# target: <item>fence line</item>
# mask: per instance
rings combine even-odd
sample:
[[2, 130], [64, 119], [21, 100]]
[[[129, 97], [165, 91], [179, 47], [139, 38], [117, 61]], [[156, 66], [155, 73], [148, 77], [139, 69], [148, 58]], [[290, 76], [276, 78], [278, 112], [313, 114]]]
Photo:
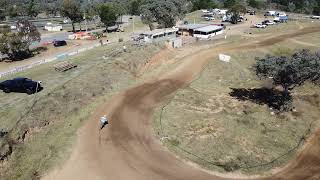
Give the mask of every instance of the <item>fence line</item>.
[[[95, 44], [95, 45], [84, 48], [71, 52], [67, 53], [63, 53], [47, 59], [43, 59], [24, 66], [16, 67], [14, 69], [0, 73], [0, 78], [20, 72], [21, 72], [34, 67], [40, 65], [54, 61], [59, 60], [63, 60], [68, 57], [73, 56], [78, 54], [95, 48], [95, 47], [99, 47], [101, 46], [100, 43], [99, 44]], [[109, 44], [111, 43], [105, 42], [104, 41], [103, 45]]]

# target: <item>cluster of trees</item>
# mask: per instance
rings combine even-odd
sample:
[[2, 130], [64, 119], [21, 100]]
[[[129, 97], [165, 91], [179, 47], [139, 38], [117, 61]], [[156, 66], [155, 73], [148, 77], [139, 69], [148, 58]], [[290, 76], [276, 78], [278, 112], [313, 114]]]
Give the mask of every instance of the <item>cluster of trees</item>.
[[92, 1], [84, 7], [82, 9], [83, 4], [81, 4], [80, 0], [62, 0], [61, 5], [60, 11], [61, 15], [67, 17], [71, 20], [71, 21], [74, 28], [74, 23], [78, 23], [82, 21], [84, 13], [86, 14], [86, 18], [90, 17], [99, 16], [101, 20], [107, 27], [115, 25], [118, 18], [124, 14], [141, 15], [142, 19], [145, 24], [148, 24], [151, 30], [154, 29], [154, 24], [156, 21], [158, 25], [165, 28], [174, 26], [178, 20], [182, 19], [186, 13], [190, 11], [192, 6], [191, 2], [187, 0], [140, 0], [118, 1], [120, 2], [114, 1], [103, 3], [96, 1]]
[[205, 9], [212, 8], [229, 8], [237, 4], [240, 4], [244, 6], [249, 6], [253, 8], [262, 9], [269, 9], [273, 8], [280, 9], [280, 10], [293, 12], [311, 14], [320, 15], [320, 0], [191, 0], [191, 1], [193, 5], [193, 10]]
[[254, 95], [254, 99], [259, 100], [255, 102], [264, 101], [268, 104], [280, 111], [287, 111], [292, 110], [293, 100], [289, 92], [295, 88], [295, 87], [303, 85], [306, 82], [310, 82], [316, 85], [320, 85], [320, 51], [316, 52], [312, 52], [308, 50], [304, 49], [297, 52], [290, 56], [272, 56], [268, 55], [262, 58], [256, 58], [257, 62], [255, 66], [256, 75], [262, 79], [267, 79], [271, 80], [275, 86], [281, 86], [283, 89], [279, 95], [278, 90], [274, 91], [274, 90], [268, 92], [270, 93], [265, 94], [268, 90], [265, 92], [266, 88], [260, 95]]
[[151, 30], [154, 29], [153, 24], [154, 22], [158, 22], [159, 26], [164, 28], [171, 27], [175, 26], [177, 20], [179, 20], [183, 18], [186, 13], [190, 10], [190, 2], [189, 2], [185, 0], [163, 0], [157, 1], [151, 0], [147, 0], [141, 5], [140, 10], [142, 17], [142, 21], [146, 24], [148, 24]]
[[193, 11], [203, 9], [211, 9], [218, 8], [220, 5], [218, 1], [206, 0], [194, 0], [192, 1], [191, 1], [193, 6], [192, 9]]
[[289, 94], [290, 90], [293, 90], [295, 87], [303, 85], [307, 81], [320, 85], [320, 51], [314, 53], [306, 49], [297, 52], [290, 56], [272, 56], [268, 55], [262, 58], [257, 58], [257, 63], [255, 67], [256, 73], [259, 78], [264, 79], [271, 79], [274, 85], [278, 86], [279, 85], [283, 87], [285, 93]]
[[107, 26], [111, 26], [115, 25], [118, 18], [120, 16], [126, 13], [125, 9], [123, 7], [122, 3], [111, 2], [105, 3], [99, 1], [90, 1], [86, 3], [83, 2], [79, 0], [61, 0], [60, 5], [59, 11], [62, 16], [67, 17], [71, 20], [72, 28], [73, 26], [73, 30], [75, 33], [75, 23], [81, 23], [84, 19], [89, 20], [91, 20], [97, 17], [99, 17], [101, 21], [102, 22]]
[[269, 8], [273, 7], [281, 10], [293, 12], [311, 14], [320, 15], [320, 0], [248, 0], [248, 5], [254, 8], [262, 9], [263, 8]]
[[25, 16], [36, 17], [39, 13], [43, 13], [44, 12], [48, 14], [58, 15], [60, 4], [60, 0], [0, 0], [0, 7], [2, 8], [0, 14], [0, 18], [2, 19], [6, 16], [14, 17], [19, 16]]
[[17, 28], [17, 32], [13, 33], [5, 30], [2, 31], [0, 37], [0, 50], [1, 54], [6, 55], [7, 55], [9, 59], [14, 60], [21, 60], [29, 57], [33, 55], [29, 48], [32, 43], [38, 41], [39, 43], [41, 39], [40, 34], [37, 29], [36, 26], [29, 21], [27, 20], [18, 20], [16, 24]]
[[292, 12], [296, 12], [309, 14], [313, 14], [320, 15], [320, 0], [273, 0], [274, 3], [277, 3], [279, 9], [287, 10]]
[[[190, 10], [194, 10], [216, 8], [230, 8], [236, 4], [240, 4], [244, 6], [248, 6], [259, 9], [270, 8], [272, 7], [287, 11], [303, 13], [319, 15], [320, 13], [320, 0], [183, 0], [188, 5]], [[9, 16], [13, 17], [18, 16], [28, 16], [35, 17], [40, 13], [44, 13], [51, 15], [56, 15], [60, 13], [64, 0], [0, 0], [0, 18], [4, 18], [5, 16]], [[118, 5], [122, 9], [123, 13], [135, 15], [140, 15], [142, 11], [141, 7], [147, 4], [151, 4], [149, 0], [71, 0], [80, 5], [77, 6], [81, 12], [86, 12], [88, 17], [93, 16], [98, 14], [98, 6], [105, 3], [113, 3]], [[164, 4], [168, 4], [166, 9], [170, 8], [175, 1], [165, 0], [152, 0], [154, 5], [155, 3]], [[178, 4], [181, 0], [177, 0]]]

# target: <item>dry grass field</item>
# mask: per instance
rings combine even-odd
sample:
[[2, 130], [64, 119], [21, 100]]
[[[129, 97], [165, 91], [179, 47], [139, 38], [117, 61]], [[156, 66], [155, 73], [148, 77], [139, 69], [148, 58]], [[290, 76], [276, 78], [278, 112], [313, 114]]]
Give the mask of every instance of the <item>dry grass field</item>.
[[9, 132], [4, 138], [0, 138], [0, 154], [1, 156], [0, 179], [33, 179], [38, 177], [54, 164], [61, 164], [69, 155], [69, 149], [74, 142], [76, 131], [98, 106], [109, 98], [123, 89], [137, 83], [136, 74], [139, 68], [145, 64], [150, 58], [155, 53], [162, 49], [161, 45], [153, 45], [138, 47], [127, 44], [128, 53], [123, 53], [122, 48], [123, 44], [103, 46], [68, 59], [68, 61], [78, 65], [78, 67], [62, 73], [54, 70], [53, 65], [59, 62], [54, 62], [36, 67], [7, 78], [22, 77], [27, 77], [37, 80], [41, 80], [45, 89], [39, 93], [29, 96], [25, 94], [15, 93], [5, 94], [0, 92], [0, 129]]
[[[294, 157], [303, 144], [305, 139], [319, 124], [320, 88], [308, 83], [295, 89], [292, 93], [294, 99], [293, 103], [297, 112], [286, 112], [277, 114], [265, 104], [259, 104], [249, 101], [241, 101], [229, 95], [233, 89], [249, 89], [265, 87], [270, 87], [270, 82], [258, 80], [252, 67], [255, 63], [255, 57], [260, 57], [267, 54], [280, 55], [288, 55], [301, 48], [316, 50], [320, 48], [319, 42], [320, 32], [289, 38], [282, 42], [266, 47], [252, 50], [246, 49], [238, 49], [226, 52], [232, 58], [230, 63], [219, 61], [217, 57], [211, 60], [200, 75], [188, 86], [177, 92], [172, 99], [155, 113], [155, 130], [159, 137], [168, 137], [164, 143], [170, 150], [176, 153], [181, 157], [192, 161], [207, 169], [222, 172], [238, 172], [248, 174], [262, 174], [273, 168], [282, 166]], [[295, 21], [287, 24], [281, 24], [261, 34], [262, 38], [273, 32], [282, 33], [287, 28], [298, 27]], [[231, 42], [240, 44], [246, 39], [240, 36], [237, 41]], [[302, 23], [305, 28], [313, 23]]]

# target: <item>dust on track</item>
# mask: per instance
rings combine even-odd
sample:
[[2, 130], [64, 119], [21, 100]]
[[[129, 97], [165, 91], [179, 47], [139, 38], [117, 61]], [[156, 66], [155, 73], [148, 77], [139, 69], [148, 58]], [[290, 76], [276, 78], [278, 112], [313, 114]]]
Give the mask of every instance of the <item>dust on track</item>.
[[[57, 179], [61, 180], [74, 179], [99, 179], [124, 180], [128, 179], [133, 180], [172, 180], [204, 180], [208, 179], [212, 180], [229, 179], [214, 175], [193, 166], [189, 165], [166, 150], [153, 135], [151, 120], [154, 108], [179, 89], [187, 85], [201, 70], [208, 60], [212, 59], [220, 52], [240, 49], [253, 49], [268, 46], [285, 40], [291, 37], [310, 33], [320, 31], [319, 28], [305, 28], [292, 33], [276, 36], [261, 41], [257, 43], [231, 47], [223, 47], [199, 51], [198, 53], [184, 59], [183, 64], [179, 67], [161, 78], [147, 82], [139, 86], [130, 89], [114, 97], [107, 103], [96, 111], [92, 117], [79, 132], [77, 143], [69, 160], [62, 167], [58, 168], [43, 178], [46, 179]], [[296, 179], [311, 180], [320, 179], [320, 129], [308, 140], [303, 151], [299, 154], [297, 158], [279, 172], [269, 177], [261, 178], [256, 179]], [[100, 132], [97, 130], [98, 120], [102, 115], [107, 113], [111, 118], [110, 126]]]

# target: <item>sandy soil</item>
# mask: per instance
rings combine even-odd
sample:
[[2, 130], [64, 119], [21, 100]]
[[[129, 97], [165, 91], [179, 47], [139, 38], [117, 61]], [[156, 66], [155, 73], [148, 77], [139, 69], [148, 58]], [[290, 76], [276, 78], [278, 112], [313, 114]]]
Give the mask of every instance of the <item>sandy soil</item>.
[[[243, 45], [241, 47], [218, 47], [211, 49], [203, 50], [187, 58], [185, 58], [181, 66], [161, 78], [151, 81], [130, 89], [114, 97], [94, 113], [90, 119], [79, 132], [76, 146], [75, 146], [70, 158], [65, 164], [57, 168], [42, 179], [51, 179], [68, 180], [72, 179], [85, 180], [89, 179], [132, 180], [178, 180], [231, 179], [217, 176], [200, 169], [185, 162], [166, 150], [156, 138], [154, 137], [151, 124], [152, 120], [153, 109], [178, 89], [184, 86], [197, 75], [208, 60], [214, 57], [220, 52], [242, 48], [254, 48], [268, 46], [286, 39], [290, 38], [293, 34], [290, 34], [259, 41], [257, 44]], [[308, 179], [313, 180], [320, 179], [320, 129], [308, 140], [303, 151], [288, 165], [270, 177], [256, 179], [295, 179], [304, 180]], [[111, 123], [99, 133], [98, 126], [98, 118], [107, 113]], [[319, 28], [312, 29], [308, 28], [297, 31], [294, 35], [300, 35], [317, 31], [320, 31]], [[236, 180], [240, 177], [232, 177]]]

